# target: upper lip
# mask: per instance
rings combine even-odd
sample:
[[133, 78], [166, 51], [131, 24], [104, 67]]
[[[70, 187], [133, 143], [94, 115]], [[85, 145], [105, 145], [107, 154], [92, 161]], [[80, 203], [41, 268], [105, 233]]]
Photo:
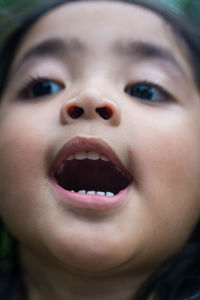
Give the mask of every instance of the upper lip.
[[76, 137], [70, 140], [66, 143], [64, 145], [58, 152], [54, 160], [50, 171], [50, 175], [53, 176], [55, 175], [55, 172], [58, 166], [70, 156], [78, 152], [89, 152], [93, 151], [105, 156], [128, 178], [130, 182], [132, 181], [132, 177], [128, 171], [124, 166], [118, 157], [112, 149], [106, 142], [101, 139], [96, 138]]

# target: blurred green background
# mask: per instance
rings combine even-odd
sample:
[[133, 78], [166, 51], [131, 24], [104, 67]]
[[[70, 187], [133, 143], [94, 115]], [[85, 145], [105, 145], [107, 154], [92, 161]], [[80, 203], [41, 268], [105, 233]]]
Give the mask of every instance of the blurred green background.
[[[149, 0], [147, 1], [154, 2], [160, 2], [164, 5], [167, 6], [175, 12], [180, 13], [185, 12], [187, 13], [191, 8], [192, 3], [195, 2], [200, 2], [199, 0]], [[19, 6], [24, 7], [28, 7], [33, 5], [36, 3], [41, 2], [43, 1], [35, 0], [28, 1], [26, 0], [0, 0], [0, 8], [7, 8], [14, 5], [13, 4], [21, 5]]]
[[[164, 5], [170, 6], [172, 10], [178, 11], [180, 10], [187, 11], [190, 6], [191, 6], [192, 2], [199, 2], [199, 0], [148, 0], [151, 2], [156, 2], [154, 1], [160, 2]], [[2, 8], [6, 8], [13, 5], [14, 4], [18, 3], [19, 5], [20, 1], [24, 6], [28, 6], [33, 5], [35, 4], [33, 3], [42, 2], [38, 0], [31, 0], [31, 2], [26, 0], [0, 0], [0, 7]]]
[[[185, 16], [188, 16], [194, 24], [196, 24], [200, 29], [200, 0], [148, 0], [149, 2], [153, 2], [153, 3], [157, 2], [167, 7], [172, 11], [177, 14]], [[50, 2], [54, 2], [58, 0], [30, 0], [32, 1], [26, 0], [0, 0], [0, 16], [1, 18], [9, 15], [12, 11], [15, 12], [22, 12], [32, 8], [32, 7], [38, 3], [43, 3], [46, 1]]]

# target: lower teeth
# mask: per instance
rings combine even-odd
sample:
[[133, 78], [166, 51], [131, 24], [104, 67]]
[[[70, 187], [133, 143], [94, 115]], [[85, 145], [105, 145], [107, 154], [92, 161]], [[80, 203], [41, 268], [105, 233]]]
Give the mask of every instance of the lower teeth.
[[[114, 196], [114, 193], [110, 192], [95, 191], [88, 191], [84, 190], [80, 190], [76, 193], [82, 194], [97, 195], [110, 197]], [[76, 192], [73, 190], [71, 190], [71, 192]]]

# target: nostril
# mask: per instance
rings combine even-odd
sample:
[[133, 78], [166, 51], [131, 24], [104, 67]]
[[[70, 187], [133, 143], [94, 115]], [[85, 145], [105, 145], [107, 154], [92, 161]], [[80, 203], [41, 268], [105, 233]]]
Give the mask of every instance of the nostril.
[[72, 107], [68, 108], [67, 112], [69, 116], [73, 119], [76, 119], [80, 117], [84, 112], [83, 108], [76, 106], [70, 106]]
[[99, 115], [100, 116], [104, 119], [107, 120], [111, 118], [113, 114], [113, 112], [111, 108], [109, 107], [108, 107], [104, 106], [106, 107], [101, 107], [96, 109], [96, 111]]

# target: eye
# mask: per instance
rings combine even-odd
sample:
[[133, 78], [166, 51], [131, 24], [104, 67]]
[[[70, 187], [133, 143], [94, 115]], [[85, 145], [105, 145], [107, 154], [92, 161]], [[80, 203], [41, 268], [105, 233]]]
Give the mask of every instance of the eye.
[[51, 80], [43, 78], [39, 78], [35, 79], [32, 79], [20, 90], [19, 95], [26, 99], [35, 99], [52, 95], [58, 93], [63, 89], [64, 89], [64, 85], [53, 80]]
[[170, 94], [160, 87], [154, 84], [143, 82], [142, 83], [138, 83], [130, 85], [129, 85], [125, 88], [125, 92], [132, 97], [133, 97], [143, 100], [141, 101], [152, 102], [162, 102], [172, 100], [172, 96]]

